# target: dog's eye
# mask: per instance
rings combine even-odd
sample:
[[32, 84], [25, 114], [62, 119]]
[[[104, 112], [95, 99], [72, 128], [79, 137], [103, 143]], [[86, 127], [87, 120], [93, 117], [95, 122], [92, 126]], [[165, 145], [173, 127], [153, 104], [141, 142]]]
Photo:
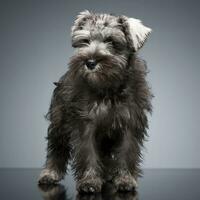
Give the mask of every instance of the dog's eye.
[[113, 43], [113, 41], [111, 37], [109, 37], [105, 39], [104, 42], [107, 43]]
[[79, 40], [74, 43], [73, 46], [73, 47], [77, 48], [76, 47], [78, 48], [88, 46], [90, 44], [90, 40], [88, 39], [81, 39], [83, 40]]
[[114, 38], [109, 37], [104, 40], [105, 43], [109, 43], [112, 44], [113, 47], [118, 48], [120, 47], [120, 42], [113, 39]]
[[89, 44], [90, 42], [90, 40], [88, 39], [84, 39], [79, 42], [79, 43], [84, 45], [85, 44]]

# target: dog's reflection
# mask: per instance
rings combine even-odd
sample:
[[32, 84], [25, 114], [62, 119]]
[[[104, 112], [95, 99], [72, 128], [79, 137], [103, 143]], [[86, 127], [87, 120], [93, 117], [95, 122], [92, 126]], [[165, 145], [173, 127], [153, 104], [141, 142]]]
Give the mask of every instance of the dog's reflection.
[[66, 190], [64, 186], [60, 184], [55, 184], [57, 185], [39, 185], [38, 187], [41, 193], [43, 200], [71, 200], [71, 199], [67, 197], [67, 195]]
[[[78, 193], [76, 196], [75, 200], [138, 200], [138, 196], [137, 191], [127, 192], [116, 192], [116, 191], [112, 186], [111, 184], [106, 184], [103, 188], [102, 192], [100, 193], [94, 194], [90, 194]], [[60, 184], [56, 184], [58, 185], [46, 186], [39, 186], [39, 188], [41, 192], [43, 200], [73, 200], [72, 198], [67, 195], [67, 192], [64, 186]]]

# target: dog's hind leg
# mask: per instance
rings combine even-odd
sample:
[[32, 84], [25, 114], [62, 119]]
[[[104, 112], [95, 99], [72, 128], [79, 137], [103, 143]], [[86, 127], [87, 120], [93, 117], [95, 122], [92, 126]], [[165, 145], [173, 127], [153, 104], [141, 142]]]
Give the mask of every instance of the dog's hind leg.
[[63, 119], [64, 118], [63, 109], [64, 104], [61, 100], [60, 95], [60, 88], [56, 86], [53, 96], [49, 110], [49, 111], [46, 116], [46, 118], [50, 120], [50, 124], [48, 128], [48, 134], [47, 138], [48, 142], [47, 151], [47, 157], [45, 165], [39, 177], [38, 183], [41, 184], [52, 184], [56, 183], [62, 179], [63, 178], [67, 168], [67, 164], [70, 157], [70, 147], [69, 143], [70, 137], [70, 133], [69, 128], [67, 124]]
[[66, 141], [68, 140], [66, 134], [65, 136], [65, 132], [61, 133], [63, 134], [52, 134], [48, 136], [47, 158], [46, 161], [45, 166], [41, 173], [40, 174], [38, 182], [40, 184], [55, 184], [63, 178], [64, 178], [65, 173], [66, 173], [68, 161], [70, 157], [70, 152], [69, 143]]

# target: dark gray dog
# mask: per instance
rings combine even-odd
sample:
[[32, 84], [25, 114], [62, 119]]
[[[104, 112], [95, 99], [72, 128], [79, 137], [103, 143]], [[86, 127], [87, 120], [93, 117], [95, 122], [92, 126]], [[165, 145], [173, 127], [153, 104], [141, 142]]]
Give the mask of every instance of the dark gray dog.
[[47, 160], [45, 166], [39, 177], [39, 184], [51, 184], [56, 183], [63, 178], [67, 169], [67, 165], [71, 159], [72, 169], [76, 178], [78, 191], [87, 192], [101, 192], [102, 184], [106, 181], [112, 181], [117, 190], [125, 191], [129, 191], [137, 186], [137, 178], [141, 173], [139, 165], [141, 158], [141, 148], [146, 135], [146, 130], [148, 127], [147, 112], [151, 112], [151, 101], [152, 95], [145, 79], [147, 72], [146, 63], [136, 56], [137, 51], [141, 48], [151, 31], [151, 29], [143, 25], [140, 20], [123, 16], [117, 16], [110, 14], [98, 14], [87, 11], [83, 11], [78, 15], [72, 28], [72, 46], [76, 48], [76, 52], [69, 64], [69, 70], [63, 75], [59, 81], [55, 83], [56, 87], [54, 91], [49, 111], [46, 116], [50, 123], [48, 130], [48, 135]]

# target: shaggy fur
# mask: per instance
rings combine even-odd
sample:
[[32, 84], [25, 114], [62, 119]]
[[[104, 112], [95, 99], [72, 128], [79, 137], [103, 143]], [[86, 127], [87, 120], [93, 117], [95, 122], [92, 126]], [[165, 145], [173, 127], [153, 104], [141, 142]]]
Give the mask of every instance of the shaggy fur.
[[[147, 68], [145, 62], [137, 57], [137, 51], [143, 44], [152, 29], [146, 27], [138, 20], [124, 16], [117, 16], [106, 14], [95, 14], [88, 11], [84, 11], [79, 14], [72, 28], [72, 44], [76, 49], [76, 53], [71, 59], [69, 65], [69, 70], [60, 78], [59, 82], [55, 83], [56, 87], [54, 91], [49, 110], [46, 116], [50, 122], [47, 139], [48, 140], [47, 157], [45, 168], [41, 173], [39, 180], [40, 184], [56, 183], [63, 178], [70, 160], [77, 183], [77, 190], [85, 192], [101, 192], [102, 184], [108, 181], [112, 181], [117, 190], [128, 191], [137, 186], [137, 178], [141, 172], [139, 165], [141, 161], [141, 148], [147, 134], [148, 123], [147, 116], [147, 112], [151, 112], [151, 101], [152, 95], [145, 79], [147, 72]], [[88, 60], [95, 60], [95, 66], [88, 64]]]

